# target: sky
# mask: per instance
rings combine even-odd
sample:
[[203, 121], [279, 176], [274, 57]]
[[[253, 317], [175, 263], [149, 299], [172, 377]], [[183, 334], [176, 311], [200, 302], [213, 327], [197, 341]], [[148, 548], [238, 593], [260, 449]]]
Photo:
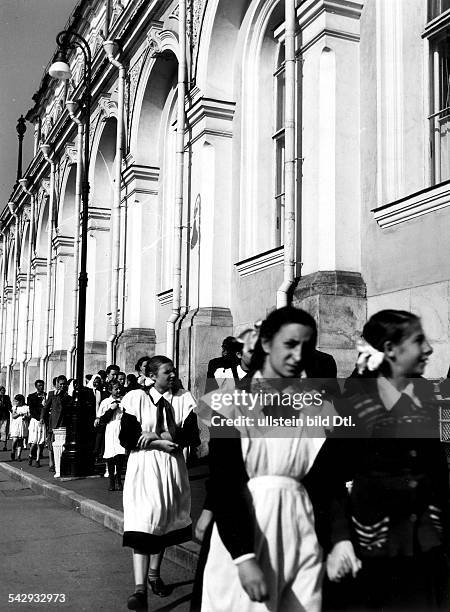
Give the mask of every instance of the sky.
[[[56, 48], [56, 35], [65, 25], [76, 4], [76, 0], [0, 0], [0, 211], [4, 208], [11, 194], [16, 179], [18, 143], [16, 129], [17, 120], [22, 113], [25, 117], [28, 110], [34, 106], [32, 96], [39, 87], [44, 71]], [[33, 126], [27, 122], [27, 130], [24, 141], [23, 171], [32, 159], [33, 147]]]

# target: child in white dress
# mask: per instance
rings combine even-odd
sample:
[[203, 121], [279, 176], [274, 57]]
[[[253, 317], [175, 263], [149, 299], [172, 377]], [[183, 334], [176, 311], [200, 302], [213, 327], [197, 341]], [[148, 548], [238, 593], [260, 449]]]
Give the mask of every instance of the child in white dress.
[[21, 461], [21, 454], [24, 444], [24, 440], [28, 435], [28, 423], [29, 411], [28, 407], [25, 403], [25, 397], [18, 393], [14, 398], [11, 416], [10, 435], [12, 439], [12, 444], [11, 461], [18, 460], [16, 461]]
[[122, 471], [126, 454], [125, 448], [120, 444], [119, 437], [122, 414], [121, 398], [123, 391], [122, 386], [118, 381], [108, 382], [108, 391], [111, 395], [103, 400], [100, 405], [98, 414], [100, 422], [106, 424], [105, 433], [105, 448], [103, 457], [107, 460], [109, 479], [109, 491], [116, 491], [116, 480], [117, 482], [117, 490], [122, 491]]
[[197, 404], [189, 391], [173, 389], [176, 378], [173, 362], [165, 356], [154, 356], [149, 363], [150, 374], [155, 385], [146, 389], [132, 391], [126, 394], [122, 401], [123, 413], [120, 441], [130, 452], [128, 460], [123, 499], [124, 507], [124, 528], [123, 545], [133, 547], [133, 566], [136, 592], [128, 598], [128, 608], [134, 610], [147, 608], [147, 578], [152, 591], [162, 598], [170, 593], [160, 577], [160, 569], [165, 547], [192, 539], [192, 528], [190, 514], [190, 489], [187, 469], [182, 448], [199, 445], [199, 439], [196, 414], [192, 411]]

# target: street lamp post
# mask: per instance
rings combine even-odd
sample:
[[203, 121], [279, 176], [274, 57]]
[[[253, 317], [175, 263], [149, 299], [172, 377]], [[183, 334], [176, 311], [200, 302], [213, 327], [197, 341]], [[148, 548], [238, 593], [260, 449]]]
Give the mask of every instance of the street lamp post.
[[22, 177], [22, 152], [24, 135], [26, 131], [26, 122], [22, 114], [17, 122], [16, 129], [17, 132], [19, 145], [18, 146], [18, 157], [17, 172], [16, 181], [18, 182]]
[[78, 285], [78, 308], [76, 354], [76, 378], [78, 382], [78, 390], [74, 395], [73, 409], [68, 417], [66, 442], [65, 447], [61, 460], [61, 476], [80, 476], [85, 475], [93, 471], [92, 451], [89, 447], [89, 437], [90, 431], [88, 398], [84, 390], [84, 364], [87, 286], [88, 279], [87, 270], [88, 203], [89, 195], [89, 164], [90, 160], [89, 145], [91, 98], [91, 53], [88, 43], [79, 33], [72, 29], [67, 29], [58, 34], [56, 40], [59, 50], [54, 62], [50, 67], [49, 74], [54, 78], [61, 80], [67, 80], [71, 78], [71, 73], [66, 54], [68, 49], [79, 48], [84, 56], [83, 91], [80, 101], [80, 107], [85, 128], [84, 133], [83, 169], [81, 191], [82, 206], [81, 211], [80, 263]]

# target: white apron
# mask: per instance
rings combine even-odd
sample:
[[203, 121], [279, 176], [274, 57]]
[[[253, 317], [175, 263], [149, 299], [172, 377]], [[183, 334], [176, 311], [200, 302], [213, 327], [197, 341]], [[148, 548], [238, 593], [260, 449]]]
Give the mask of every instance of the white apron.
[[266, 579], [270, 599], [264, 603], [252, 602], [241, 586], [237, 568], [221, 540], [216, 527], [213, 530], [209, 554], [204, 573], [202, 604], [201, 612], [261, 612], [268, 610], [275, 612], [321, 612], [321, 588], [323, 572], [322, 552], [315, 533], [312, 504], [306, 491], [300, 481], [310, 470], [325, 438], [306, 437], [307, 429], [299, 427], [296, 431], [297, 437], [279, 437], [279, 431], [273, 431], [274, 437], [264, 437], [242, 438], [241, 444], [245, 465], [250, 478], [248, 485], [253, 501], [256, 519], [255, 530], [255, 555]]
[[[187, 469], [182, 449], [173, 454], [157, 450], [140, 450], [131, 452], [128, 459], [123, 497], [124, 515], [124, 531], [135, 531], [160, 536], [191, 526], [190, 509], [191, 505], [190, 488]], [[141, 424], [143, 431], [156, 431], [157, 409], [147, 394], [140, 389], [126, 394], [122, 401], [122, 406], [126, 412], [135, 416]], [[163, 395], [173, 407], [175, 424], [181, 426], [195, 405], [195, 401], [190, 393], [182, 390], [172, 397], [170, 392]]]

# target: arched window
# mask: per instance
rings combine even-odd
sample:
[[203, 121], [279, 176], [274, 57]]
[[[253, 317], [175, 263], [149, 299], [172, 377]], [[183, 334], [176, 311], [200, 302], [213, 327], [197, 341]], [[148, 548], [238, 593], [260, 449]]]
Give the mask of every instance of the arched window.
[[165, 291], [172, 288], [173, 266], [174, 224], [175, 185], [176, 173], [176, 126], [177, 102], [176, 90], [174, 87], [169, 94], [163, 112], [163, 117], [167, 118], [163, 126], [164, 131], [162, 140], [163, 144], [162, 171], [161, 175], [162, 179], [162, 204], [161, 235], [162, 239], [161, 248], [161, 285], [160, 290]]
[[[431, 175], [431, 183], [437, 184], [450, 178], [450, 29], [450, 11], [441, 18], [439, 29], [433, 28], [429, 39], [430, 57], [430, 113], [428, 117], [430, 129]], [[450, 0], [434, 2], [432, 8], [441, 12], [450, 8]]]
[[275, 246], [281, 246], [284, 241], [284, 209], [285, 195], [284, 172], [285, 150], [285, 131], [284, 127], [285, 117], [285, 47], [284, 42], [279, 42], [277, 50], [275, 71], [274, 75], [275, 105], [274, 103], [275, 115], [274, 120], [275, 130], [273, 137], [275, 148], [275, 211], [276, 216], [275, 233]]
[[284, 193], [284, 156], [285, 146], [284, 123], [285, 77], [284, 18], [284, 4], [273, 0], [259, 4], [259, 9], [249, 20], [246, 41], [243, 47], [242, 82], [241, 98], [242, 110], [241, 164], [240, 257], [241, 261], [283, 245]]

